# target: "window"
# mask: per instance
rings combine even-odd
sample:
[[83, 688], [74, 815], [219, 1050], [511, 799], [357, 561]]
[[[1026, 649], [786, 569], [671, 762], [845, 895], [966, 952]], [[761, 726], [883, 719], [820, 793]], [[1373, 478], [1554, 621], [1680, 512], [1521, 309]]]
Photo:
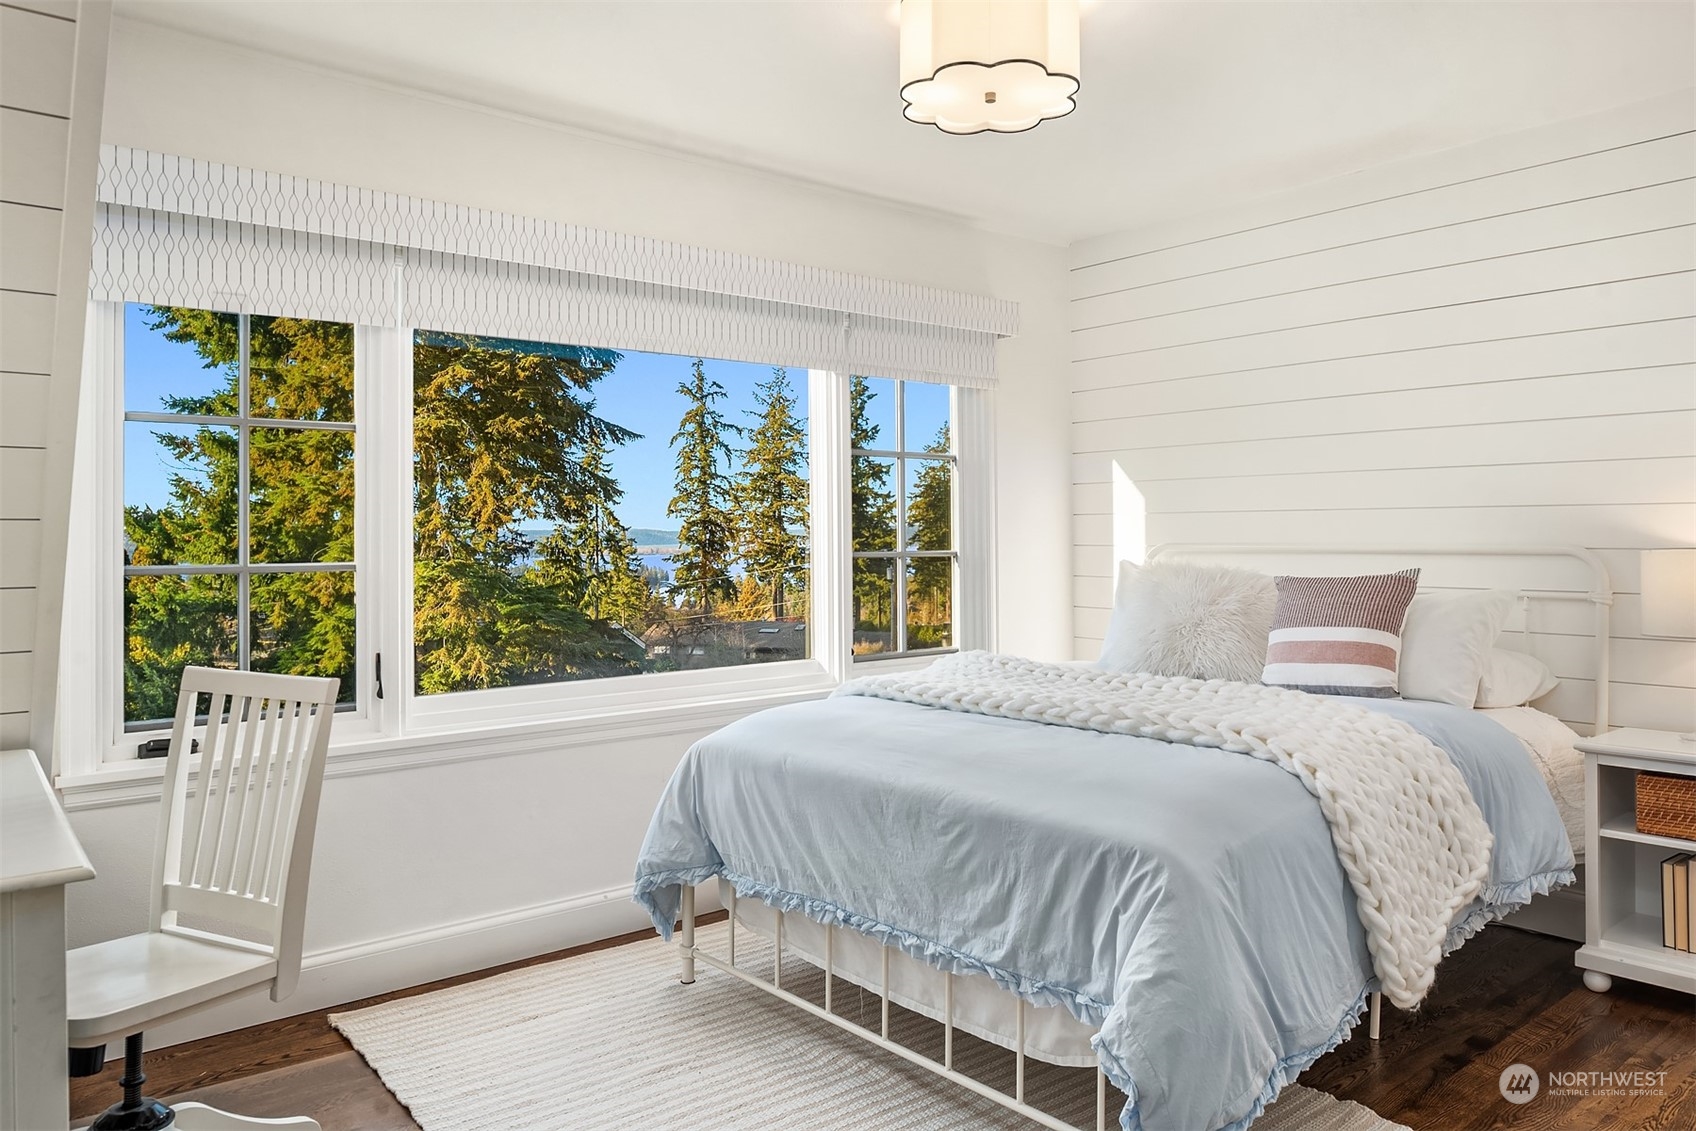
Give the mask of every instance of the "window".
[[960, 450], [987, 401], [951, 387], [678, 355], [404, 327], [380, 327], [184, 307], [95, 303], [78, 467], [95, 473], [76, 487], [72, 582], [98, 599], [68, 612], [67, 649], [92, 664], [93, 678], [68, 685], [66, 744], [122, 762], [168, 725], [182, 668], [190, 664], [340, 677], [345, 709], [336, 742], [383, 752], [411, 737], [825, 691], [860, 657], [920, 656], [988, 638], [988, 587], [975, 574], [988, 536], [973, 450]]
[[957, 560], [953, 498], [956, 460], [952, 435], [952, 390], [947, 386], [855, 376], [850, 382], [851, 514], [853, 561], [853, 652], [856, 658], [938, 650], [954, 647], [953, 599]]
[[354, 379], [353, 327], [348, 324], [133, 304], [124, 307], [122, 396], [123, 634], [123, 720], [129, 729], [150, 729], [174, 715], [181, 669], [197, 665], [340, 677], [343, 703], [356, 699]]
[[92, 782], [98, 764], [136, 759], [162, 732], [186, 664], [339, 676], [345, 706], [333, 739], [347, 769], [596, 743], [616, 732], [684, 733], [771, 703], [829, 692], [866, 656], [919, 666], [942, 650], [995, 646], [994, 386], [998, 343], [1018, 330], [1016, 302], [566, 223], [118, 146], [101, 151], [73, 470], [65, 558], [56, 740], [72, 787], [150, 789], [147, 767]]
[[423, 331], [413, 334], [413, 573], [415, 690], [418, 696], [802, 659], [810, 655], [807, 620], [809, 565], [806, 388], [780, 367]]

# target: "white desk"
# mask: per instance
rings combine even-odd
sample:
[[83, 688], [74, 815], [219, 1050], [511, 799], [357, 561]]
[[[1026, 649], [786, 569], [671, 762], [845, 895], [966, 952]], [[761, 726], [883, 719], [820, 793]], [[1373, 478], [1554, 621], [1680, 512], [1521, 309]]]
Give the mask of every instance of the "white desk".
[[95, 876], [32, 750], [0, 751], [0, 1011], [0, 1131], [37, 1131], [69, 1127], [66, 1034], [66, 990], [64, 885]]

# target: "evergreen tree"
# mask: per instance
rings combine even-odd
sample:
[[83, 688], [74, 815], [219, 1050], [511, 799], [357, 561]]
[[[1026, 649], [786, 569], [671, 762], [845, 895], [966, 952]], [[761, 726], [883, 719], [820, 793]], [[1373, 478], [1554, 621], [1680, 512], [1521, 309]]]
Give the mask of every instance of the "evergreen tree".
[[[891, 485], [892, 464], [886, 460], [865, 456], [851, 456], [851, 545], [855, 552], [894, 550], [895, 500]], [[852, 569], [856, 626], [877, 637], [891, 634], [892, 559], [855, 559]], [[850, 384], [850, 440], [853, 450], [875, 449], [882, 428], [871, 420], [871, 405], [875, 395], [867, 378], [853, 375]], [[881, 644], [869, 646], [881, 651]]]
[[[419, 690], [437, 692], [638, 671], [643, 652], [630, 636], [584, 614], [583, 603], [621, 612], [630, 602], [519, 570], [531, 548], [515, 524], [537, 518], [568, 526], [580, 515], [607, 515], [619, 492], [603, 453], [636, 435], [596, 416], [587, 391], [620, 360], [616, 352], [422, 333], [415, 348], [416, 655]], [[251, 556], [259, 564], [353, 560], [353, 445], [347, 432], [255, 427], [249, 437]], [[230, 576], [134, 577], [126, 582], [126, 713], [132, 719], [167, 717], [174, 707], [178, 674], [185, 663], [234, 666], [236, 633], [236, 580]], [[236, 429], [207, 425], [155, 430], [155, 440], [176, 467], [164, 506], [125, 508], [127, 559], [137, 565], [235, 562], [240, 469]], [[332, 572], [266, 574], [260, 570], [250, 581], [253, 667], [265, 670], [342, 676], [344, 698], [355, 693], [353, 574]], [[283, 420], [353, 420], [353, 332], [347, 324], [255, 316], [249, 319], [250, 399], [252, 415]], [[224, 380], [207, 395], [167, 397], [162, 407], [174, 413], [233, 416], [240, 408], [241, 319], [232, 314], [154, 306], [148, 327], [193, 348]], [[616, 532], [602, 532], [607, 561], [617, 556]]]
[[603, 449], [638, 438], [637, 434], [596, 416], [587, 391], [614, 368], [621, 356], [614, 351], [421, 332], [414, 349], [415, 553], [420, 559], [451, 560], [470, 556], [489, 565], [512, 566], [532, 548], [515, 526], [524, 519], [569, 522], [597, 500], [617, 499], [620, 489], [603, 464], [591, 465], [580, 458], [585, 445], [599, 443]]
[[[941, 647], [950, 644], [952, 574], [953, 564], [950, 558], [911, 558], [908, 581], [909, 647]], [[924, 462], [915, 476], [907, 502], [908, 548], [916, 550], [941, 551], [953, 549], [952, 504], [952, 463], [939, 459]], [[924, 451], [941, 454], [950, 451], [950, 431], [945, 422]]]
[[[910, 549], [932, 551], [952, 550], [952, 463], [944, 459], [923, 460], [907, 499], [907, 521]], [[923, 450], [928, 453], [946, 455], [950, 447], [950, 427], [945, 422]]]
[[[858, 552], [894, 549], [895, 501], [890, 482], [891, 463], [871, 457], [855, 456], [851, 468], [851, 525], [853, 549]], [[870, 407], [875, 395], [865, 377], [852, 376], [850, 388], [850, 446], [856, 450], [874, 449], [882, 428], [870, 419]]]
[[595, 676], [634, 674], [642, 670], [642, 650], [619, 630], [585, 616], [564, 586], [542, 584], [509, 570], [470, 558], [420, 561], [415, 564], [416, 680], [419, 692], [425, 694], [556, 681]]
[[[648, 608], [649, 593], [636, 547], [628, 531], [611, 507], [622, 497], [622, 490], [615, 487], [612, 492], [584, 496], [570, 522], [562, 523], [535, 545], [536, 561], [529, 572], [536, 581], [562, 587], [589, 618], [641, 631]], [[581, 461], [585, 479], [611, 481], [612, 475], [603, 441], [593, 438], [584, 443]]]
[[806, 475], [805, 420], [796, 415], [796, 403], [785, 368], [774, 368], [770, 379], [758, 385], [753, 393], [757, 408], [747, 413], [759, 422], [748, 435], [750, 443], [741, 453], [742, 468], [732, 490], [742, 557], [754, 582], [766, 593], [770, 619], [779, 620], [791, 615], [791, 598], [805, 583], [808, 564], [807, 525], [810, 491]]
[[[250, 556], [255, 563], [290, 564], [353, 560], [353, 447], [346, 432], [257, 427], [249, 430]], [[184, 665], [234, 666], [237, 659], [237, 580], [228, 575], [130, 577], [125, 584], [125, 708], [127, 719], [168, 718], [174, 711], [178, 678]], [[236, 562], [240, 481], [239, 432], [234, 426], [155, 429], [152, 439], [174, 466], [164, 506], [127, 506], [124, 513], [126, 560], [132, 565], [225, 564]], [[351, 574], [328, 572], [254, 574], [249, 587], [252, 661], [262, 670], [341, 677], [344, 701], [354, 698], [355, 625]], [[351, 325], [257, 315], [249, 320], [250, 406], [251, 415], [282, 420], [351, 421], [354, 369]], [[234, 417], [240, 413], [241, 319], [233, 314], [169, 307], [149, 307], [146, 325], [170, 341], [193, 346], [205, 367], [223, 378], [209, 393], [164, 397], [163, 410], [186, 415]]]
[[[616, 534], [606, 528], [621, 491], [605, 460], [608, 448], [638, 435], [596, 415], [590, 389], [615, 368], [621, 356], [614, 351], [449, 334], [419, 333], [414, 351], [415, 630], [418, 687], [424, 694], [639, 672], [643, 650], [632, 638], [584, 610], [601, 602], [605, 594], [591, 593], [591, 557], [609, 561]], [[556, 525], [539, 570], [521, 568], [535, 549], [517, 526], [539, 519]], [[595, 528], [571, 552], [564, 545], [585, 521]]]
[[727, 422], [716, 404], [727, 396], [721, 385], [705, 375], [703, 359], [694, 360], [690, 377], [676, 388], [689, 404], [671, 441], [677, 446], [675, 493], [668, 506], [668, 515], [679, 520], [678, 551], [671, 556], [674, 564], [673, 589], [686, 603], [706, 612], [715, 602], [733, 599], [737, 590], [730, 571], [736, 542], [736, 523], [730, 510], [732, 485], [727, 469], [732, 454], [725, 437], [741, 430]]

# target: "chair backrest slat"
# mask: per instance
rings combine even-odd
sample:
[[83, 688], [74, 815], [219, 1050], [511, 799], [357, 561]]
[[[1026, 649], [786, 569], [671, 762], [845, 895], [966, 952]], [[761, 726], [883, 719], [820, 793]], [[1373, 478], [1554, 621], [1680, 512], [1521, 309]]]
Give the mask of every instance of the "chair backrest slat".
[[[245, 895], [251, 896], [255, 893], [254, 882], [256, 875], [263, 876], [274, 827], [273, 823], [278, 810], [276, 790], [262, 788], [258, 799], [250, 849], [244, 862], [237, 867], [240, 874], [239, 885], [231, 885]], [[269, 782], [278, 761], [279, 742], [285, 724], [284, 719], [293, 709], [294, 703], [287, 699], [273, 699], [266, 715], [259, 743], [258, 763], [254, 771], [259, 783]]]
[[314, 742], [318, 727], [327, 726], [326, 714], [322, 709], [314, 710], [314, 705], [301, 703], [288, 764], [289, 770], [285, 788], [279, 797], [282, 818], [276, 824], [274, 846], [263, 891], [273, 898], [286, 882], [303, 795], [304, 775], [299, 771]]
[[215, 890], [234, 891], [233, 883], [239, 859], [251, 851], [251, 844], [243, 843], [243, 828], [247, 824], [254, 783], [255, 742], [261, 729], [266, 700], [256, 696], [246, 696], [241, 702], [241, 718], [242, 734], [239, 752], [228, 773], [228, 787], [230, 791], [220, 828], [216, 851], [209, 875], [209, 886]]
[[[182, 875], [184, 868], [191, 883], [210, 791], [207, 787], [207, 779], [215, 762], [213, 754], [218, 742], [224, 711], [222, 694], [214, 692], [208, 695], [207, 720], [201, 744], [201, 757], [194, 787], [187, 800], [186, 814], [179, 824], [180, 839], [178, 857], [172, 874], [174, 879]], [[184, 733], [183, 704], [180, 699], [178, 717], [172, 740], [171, 753], [193, 740]], [[184, 758], [181, 777], [185, 780], [176, 784], [186, 787], [187, 767], [189, 759]], [[199, 698], [196, 693], [190, 711], [198, 712]], [[188, 731], [192, 732], [194, 718], [192, 713], [186, 721]], [[185, 681], [185, 693], [189, 690]]]
[[187, 748], [195, 720], [199, 715], [200, 690], [185, 684], [180, 689], [169, 749], [173, 756], [168, 757], [162, 789], [162, 800], [152, 883], [150, 921], [156, 927], [175, 924], [176, 913], [164, 905], [163, 897], [167, 877], [175, 878], [180, 875], [183, 852], [184, 827], [189, 818], [185, 810], [194, 811], [194, 801], [184, 804], [190, 758], [174, 756], [176, 752]]
[[[184, 671], [166, 770], [152, 916], [154, 930], [176, 929], [179, 912], [203, 915], [260, 932], [279, 961], [272, 999], [286, 997], [298, 980], [306, 887], [320, 791], [338, 687], [338, 680], [190, 667]], [[189, 784], [190, 744], [202, 694], [210, 697], [194, 785]]]
[[233, 693], [221, 698], [225, 714], [217, 743], [208, 742], [202, 750], [199, 789], [204, 795], [202, 818], [195, 840], [191, 866], [187, 878], [188, 882], [196, 886], [210, 887], [212, 867], [215, 862], [218, 838], [229, 793], [229, 771], [240, 736], [241, 696]]
[[276, 813], [267, 839], [265, 867], [260, 875], [256, 891], [261, 898], [269, 899], [274, 896], [282, 858], [287, 849], [287, 828], [294, 810], [290, 796], [295, 778], [294, 768], [299, 758], [299, 744], [308, 731], [309, 705], [301, 703], [290, 712], [289, 727], [279, 752], [277, 771], [279, 783], [276, 800]]

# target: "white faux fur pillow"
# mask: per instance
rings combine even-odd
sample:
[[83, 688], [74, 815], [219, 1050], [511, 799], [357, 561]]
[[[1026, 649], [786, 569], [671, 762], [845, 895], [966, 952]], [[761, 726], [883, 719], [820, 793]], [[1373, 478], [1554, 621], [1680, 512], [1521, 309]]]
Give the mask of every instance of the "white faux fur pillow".
[[1253, 571], [1175, 561], [1157, 561], [1144, 567], [1127, 561], [1120, 564], [1114, 605], [1099, 663], [1103, 669], [1205, 679], [1217, 678], [1251, 683], [1260, 680], [1278, 596], [1274, 578]]

